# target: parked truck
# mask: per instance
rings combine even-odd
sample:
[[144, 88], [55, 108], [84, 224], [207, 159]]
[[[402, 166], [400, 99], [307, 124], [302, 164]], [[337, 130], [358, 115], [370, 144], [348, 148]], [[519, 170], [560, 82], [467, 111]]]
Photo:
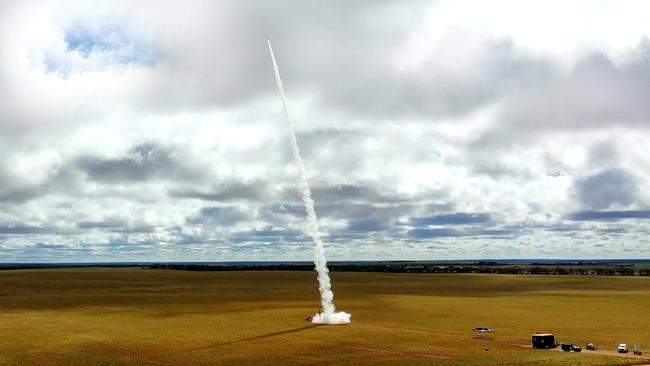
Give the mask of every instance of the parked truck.
[[568, 343], [564, 343], [561, 345], [561, 349], [566, 352], [572, 352], [570, 351], [577, 352], [581, 352], [582, 350], [582, 348], [581, 347], [574, 344]]
[[549, 333], [536, 333], [532, 335], [532, 347], [535, 349], [549, 349], [556, 348], [557, 346], [554, 335]]

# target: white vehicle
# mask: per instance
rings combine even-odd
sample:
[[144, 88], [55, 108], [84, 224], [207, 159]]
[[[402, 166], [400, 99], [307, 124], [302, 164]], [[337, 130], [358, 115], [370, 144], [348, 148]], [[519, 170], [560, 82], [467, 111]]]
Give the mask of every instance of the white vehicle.
[[491, 328], [483, 327], [478, 327], [472, 330], [475, 332], [478, 333], [493, 333], [495, 330]]
[[628, 353], [628, 349], [627, 344], [619, 344], [618, 348], [618, 352], [621, 353]]

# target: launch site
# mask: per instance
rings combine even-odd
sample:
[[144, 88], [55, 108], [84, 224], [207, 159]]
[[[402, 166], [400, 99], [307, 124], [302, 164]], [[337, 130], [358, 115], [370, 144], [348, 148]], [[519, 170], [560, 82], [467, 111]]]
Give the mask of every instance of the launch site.
[[395, 1], [274, 1], [28, 0], [0, 4], [0, 366], [177, 365], [383, 365], [650, 366], [650, 2], [469, 0]]

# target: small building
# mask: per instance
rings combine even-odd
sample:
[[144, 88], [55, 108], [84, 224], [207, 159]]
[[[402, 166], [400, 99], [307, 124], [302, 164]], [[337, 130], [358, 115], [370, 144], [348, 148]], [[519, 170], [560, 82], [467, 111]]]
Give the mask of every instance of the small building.
[[553, 334], [547, 333], [537, 333], [532, 335], [532, 347], [536, 349], [547, 349], [554, 348], [557, 346], [555, 342], [555, 338]]

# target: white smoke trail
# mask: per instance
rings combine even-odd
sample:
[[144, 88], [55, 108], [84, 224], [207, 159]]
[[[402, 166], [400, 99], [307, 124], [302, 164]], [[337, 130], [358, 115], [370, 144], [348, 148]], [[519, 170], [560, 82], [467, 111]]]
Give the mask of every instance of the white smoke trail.
[[267, 36], [267, 41], [273, 65], [276, 82], [282, 103], [291, 147], [294, 159], [298, 169], [300, 178], [300, 189], [302, 194], [302, 198], [307, 214], [307, 231], [314, 241], [314, 257], [315, 269], [318, 273], [319, 291], [320, 291], [322, 312], [315, 314], [312, 320], [313, 323], [325, 324], [345, 324], [350, 323], [351, 314], [343, 312], [336, 312], [333, 302], [334, 295], [331, 289], [331, 283], [323, 243], [320, 235], [317, 216], [314, 206], [314, 202], [311, 196], [311, 191], [306, 176], [303, 162], [301, 156], [297, 139], [289, 115], [286, 98], [278, 67], [269, 38]]

